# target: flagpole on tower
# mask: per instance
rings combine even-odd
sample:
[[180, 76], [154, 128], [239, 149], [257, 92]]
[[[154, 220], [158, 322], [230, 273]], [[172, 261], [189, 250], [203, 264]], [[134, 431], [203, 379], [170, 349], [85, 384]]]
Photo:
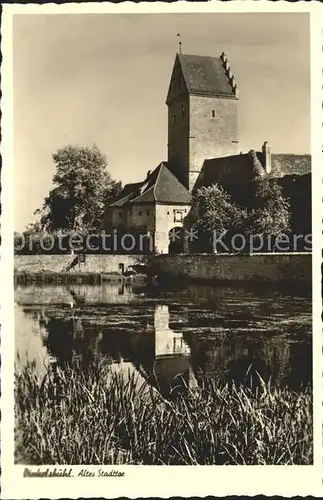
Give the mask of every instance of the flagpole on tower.
[[179, 33], [178, 32], [177, 37], [179, 37], [179, 54], [182, 54], [182, 49], [181, 34]]

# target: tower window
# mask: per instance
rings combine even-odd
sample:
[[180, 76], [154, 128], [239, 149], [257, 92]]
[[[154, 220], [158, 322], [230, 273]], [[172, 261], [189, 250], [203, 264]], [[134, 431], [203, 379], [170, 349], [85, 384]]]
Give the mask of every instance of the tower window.
[[139, 210], [138, 215], [141, 216], [142, 214], [141, 210], [140, 212]]
[[181, 104], [181, 116], [183, 119], [185, 110], [184, 104]]
[[176, 115], [173, 115], [172, 118], [172, 123], [174, 123], [175, 125], [176, 121]]
[[213, 119], [214, 117], [215, 119], [215, 110], [213, 109], [211, 113]]

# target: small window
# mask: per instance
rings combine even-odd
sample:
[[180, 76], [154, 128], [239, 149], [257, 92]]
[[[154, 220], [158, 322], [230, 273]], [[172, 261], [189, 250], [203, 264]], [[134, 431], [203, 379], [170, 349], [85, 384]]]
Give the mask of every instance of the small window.
[[150, 211], [148, 209], [146, 213], [147, 215], [148, 217], [150, 215]]
[[119, 218], [122, 218], [122, 214], [123, 216], [122, 212], [119, 212]]
[[167, 215], [170, 215], [170, 213], [171, 212], [167, 211]]
[[181, 117], [183, 118], [184, 117], [185, 109], [184, 104], [182, 104], [181, 107]]
[[140, 217], [142, 215], [142, 211], [139, 211], [138, 214]]
[[174, 123], [175, 125], [176, 121], [176, 115], [173, 115], [172, 118], [172, 123]]
[[213, 109], [211, 113], [212, 114], [212, 118], [215, 118], [215, 110]]
[[174, 210], [174, 222], [182, 222], [183, 220], [183, 214], [181, 210]]

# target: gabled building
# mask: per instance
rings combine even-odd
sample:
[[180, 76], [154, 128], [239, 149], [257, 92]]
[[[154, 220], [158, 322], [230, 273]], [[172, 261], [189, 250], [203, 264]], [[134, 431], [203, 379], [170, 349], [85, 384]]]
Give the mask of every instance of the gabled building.
[[239, 94], [236, 80], [226, 55], [222, 53], [220, 57], [212, 57], [195, 55], [177, 54], [173, 68], [166, 102], [168, 109], [168, 161], [161, 164], [141, 182], [126, 185], [116, 200], [109, 206], [110, 222], [115, 228], [134, 229], [153, 234], [155, 252], [166, 253], [171, 250], [184, 251], [183, 240], [178, 246], [170, 245], [169, 232], [174, 228], [183, 228], [183, 220], [190, 208], [191, 196], [199, 187], [220, 183], [235, 198], [247, 188], [250, 178], [277, 178], [284, 180], [287, 176], [294, 178], [311, 173], [311, 155], [273, 154], [267, 141], [259, 151], [252, 150], [247, 153], [240, 152], [238, 134], [238, 106]]
[[183, 227], [183, 222], [190, 209], [191, 203], [191, 194], [186, 188], [167, 167], [167, 163], [163, 162], [152, 172], [148, 172], [146, 178], [142, 182], [125, 185], [114, 202], [108, 207], [108, 215], [109, 221], [113, 228], [136, 230], [148, 235], [152, 238], [154, 251], [157, 253], [167, 253], [169, 249], [169, 233], [172, 229], [177, 230]]

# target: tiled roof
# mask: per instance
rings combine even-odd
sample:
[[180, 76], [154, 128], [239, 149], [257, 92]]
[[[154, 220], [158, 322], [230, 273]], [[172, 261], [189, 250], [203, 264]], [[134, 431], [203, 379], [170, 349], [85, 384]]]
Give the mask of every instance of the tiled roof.
[[[250, 151], [249, 153], [205, 160], [200, 174], [194, 188], [194, 192], [200, 187], [215, 184], [221, 184], [225, 190], [231, 191], [234, 184], [237, 189], [247, 185], [248, 179], [265, 177], [265, 158], [263, 152]], [[191, 204], [191, 194], [178, 180], [167, 167], [167, 163], [165, 162], [159, 165], [144, 181], [126, 185], [109, 207], [119, 207], [130, 203], [135, 204], [153, 203], [186, 204]], [[272, 154], [272, 165], [271, 178], [279, 178], [288, 175], [303, 175], [311, 172], [311, 155]]]
[[[265, 170], [265, 158], [263, 152], [250, 151], [249, 153], [205, 160], [200, 175], [194, 188], [195, 192], [199, 187], [208, 186], [216, 183], [220, 184], [225, 188], [233, 183], [238, 186], [245, 184], [248, 178], [263, 177], [266, 175]], [[272, 169], [270, 175], [271, 178], [279, 178], [288, 175], [303, 175], [311, 172], [311, 155], [272, 154]]]
[[143, 184], [139, 182], [139, 183], [126, 184], [123, 188], [118, 195], [110, 205], [111, 206], [122, 206], [126, 203], [133, 198], [133, 193], [137, 191], [140, 187]]
[[213, 184], [221, 184], [225, 189], [234, 182], [237, 186], [245, 184], [247, 178], [262, 177], [265, 175], [265, 171], [262, 159], [263, 154], [256, 152], [251, 152], [244, 154], [234, 155], [226, 157], [205, 160], [200, 174], [194, 187], [194, 191], [203, 186], [209, 186]]
[[225, 71], [223, 63], [221, 59], [216, 57], [193, 55], [180, 54], [178, 57], [181, 65], [188, 92], [211, 94], [220, 95], [234, 96], [233, 88]]
[[[174, 66], [173, 74], [177, 66], [180, 66], [185, 83], [187, 92], [189, 93], [214, 96], [219, 96], [235, 98], [236, 96], [234, 89], [224, 66], [222, 59], [217, 57], [195, 55], [177, 54]], [[172, 95], [171, 87], [170, 87], [167, 98], [167, 102], [169, 101]]]
[[163, 202], [173, 202], [185, 204], [189, 204], [191, 201], [191, 194], [170, 170], [163, 163], [160, 169], [158, 178], [155, 187], [155, 191], [156, 201]]
[[153, 172], [149, 174], [145, 180], [139, 183], [126, 185], [118, 196], [118, 197], [109, 207], [115, 207], [122, 206], [129, 203], [134, 204], [155, 203], [190, 204], [191, 200], [191, 195], [189, 192], [168, 169], [165, 163], [161, 163]]
[[286, 175], [304, 175], [311, 172], [311, 155], [307, 154], [300, 155], [294, 154], [272, 154], [272, 171], [271, 175], [275, 177], [282, 177]]

